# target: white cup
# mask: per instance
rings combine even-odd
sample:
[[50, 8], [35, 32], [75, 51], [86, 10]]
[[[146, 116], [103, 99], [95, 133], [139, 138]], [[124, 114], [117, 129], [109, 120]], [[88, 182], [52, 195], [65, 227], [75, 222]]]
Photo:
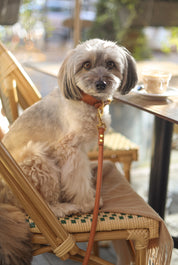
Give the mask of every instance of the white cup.
[[149, 69], [149, 70], [147, 69], [142, 72], [144, 88], [147, 92], [148, 93], [157, 94], [161, 94], [163, 93], [167, 90], [168, 86], [170, 80], [172, 75], [168, 72], [159, 70]]

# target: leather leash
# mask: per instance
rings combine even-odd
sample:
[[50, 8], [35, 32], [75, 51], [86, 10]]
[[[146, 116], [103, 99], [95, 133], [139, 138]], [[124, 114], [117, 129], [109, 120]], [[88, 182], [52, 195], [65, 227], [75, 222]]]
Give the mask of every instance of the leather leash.
[[100, 197], [101, 188], [102, 182], [102, 178], [103, 158], [104, 138], [104, 132], [106, 128], [105, 124], [102, 120], [103, 110], [105, 106], [111, 102], [110, 100], [103, 102], [100, 100], [98, 100], [93, 97], [82, 92], [82, 98], [81, 100], [90, 105], [94, 106], [98, 111], [97, 116], [98, 114], [98, 120], [99, 122], [97, 126], [98, 128], [98, 145], [99, 149], [98, 154], [98, 163], [97, 178], [96, 187], [95, 204], [93, 212], [93, 217], [90, 234], [86, 253], [82, 265], [88, 265], [89, 258], [93, 247], [94, 239], [96, 231], [97, 222], [99, 209]]

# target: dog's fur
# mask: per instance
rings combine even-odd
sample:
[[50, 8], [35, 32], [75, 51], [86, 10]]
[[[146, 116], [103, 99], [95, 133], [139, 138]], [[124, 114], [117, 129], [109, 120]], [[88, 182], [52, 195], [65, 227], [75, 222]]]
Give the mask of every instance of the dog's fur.
[[[92, 210], [94, 206], [95, 189], [92, 183], [92, 173], [90, 169], [90, 163], [86, 154], [96, 142], [97, 138], [97, 111], [95, 107], [85, 103], [81, 99], [81, 93], [83, 92], [96, 98], [103, 101], [113, 97], [115, 91], [120, 91], [121, 94], [126, 94], [134, 87], [137, 81], [137, 76], [135, 66], [135, 61], [126, 49], [118, 46], [114, 42], [95, 39], [84, 42], [71, 51], [61, 66], [58, 77], [59, 87], [40, 101], [29, 108], [15, 121], [10, 130], [3, 139], [5, 145], [19, 164], [27, 177], [41, 194], [52, 210], [58, 217], [80, 212], [84, 213]], [[8, 190], [2, 180], [1, 185], [1, 199], [3, 196], [3, 202], [21, 207], [18, 202]], [[110, 121], [110, 116], [106, 110], [102, 117], [108, 128]], [[24, 235], [24, 252], [29, 238], [28, 230], [20, 233]], [[2, 218], [0, 215], [0, 228], [3, 227], [4, 218], [3, 211], [8, 212], [0, 207], [2, 214]], [[6, 246], [3, 246], [0, 240], [0, 257], [1, 251], [6, 257]], [[21, 263], [10, 262], [2, 263], [0, 259], [1, 264], [19, 264]], [[19, 232], [18, 234], [14, 238], [20, 238]], [[28, 264], [29, 260], [21, 264]], [[5, 241], [7, 236], [3, 234]], [[0, 239], [2, 232], [0, 229]]]

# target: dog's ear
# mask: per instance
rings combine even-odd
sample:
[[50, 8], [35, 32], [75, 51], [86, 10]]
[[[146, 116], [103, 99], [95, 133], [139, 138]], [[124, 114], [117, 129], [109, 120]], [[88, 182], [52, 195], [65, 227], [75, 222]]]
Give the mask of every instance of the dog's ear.
[[125, 67], [123, 74], [123, 78], [120, 86], [119, 89], [118, 89], [121, 94], [127, 94], [136, 84], [138, 80], [136, 68], [136, 64], [134, 59], [129, 53], [126, 49], [124, 49], [125, 55], [125, 64], [124, 69]]
[[75, 83], [74, 77], [75, 77], [74, 73], [75, 69], [74, 68], [74, 63], [75, 63], [72, 57], [74, 51], [71, 51], [66, 58], [62, 64], [59, 71], [58, 76], [58, 82], [60, 90], [67, 99], [78, 100], [81, 98], [81, 95], [79, 90]]

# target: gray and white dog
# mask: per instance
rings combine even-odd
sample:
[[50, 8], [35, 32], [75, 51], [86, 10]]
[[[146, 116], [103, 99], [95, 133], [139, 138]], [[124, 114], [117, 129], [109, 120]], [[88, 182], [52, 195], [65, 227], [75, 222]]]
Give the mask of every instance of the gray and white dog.
[[[97, 109], [88, 101], [88, 97], [97, 102], [103, 102], [110, 98], [111, 100], [116, 90], [123, 94], [128, 93], [135, 85], [137, 81], [137, 77], [134, 59], [125, 48], [117, 46], [114, 42], [97, 39], [93, 39], [80, 44], [71, 51], [61, 66], [58, 77], [59, 87], [40, 101], [24, 111], [22, 115], [17, 119], [3, 139], [5, 145], [19, 164], [29, 180], [41, 194], [56, 216], [60, 217], [74, 213], [91, 211], [94, 207], [95, 189], [92, 183], [92, 174], [87, 153], [97, 141]], [[4, 202], [22, 208], [9, 191], [2, 179], [0, 187], [0, 194], [3, 194], [3, 198]], [[3, 263], [0, 259], [0, 264], [12, 264], [5, 255], [6, 251], [3, 247], [0, 239], [0, 256], [7, 262]], [[24, 232], [24, 237], [21, 249], [22, 254], [27, 252], [24, 242], [28, 241], [28, 229]], [[110, 121], [110, 116], [107, 110], [102, 117], [108, 128]], [[3, 230], [2, 218], [0, 216], [0, 238], [6, 240], [6, 236]], [[13, 264], [29, 264], [29, 260], [20, 263], [21, 257], [17, 257], [18, 262]], [[7, 250], [10, 258], [14, 251]], [[3, 212], [7, 210], [0, 207], [1, 214], [3, 217]], [[13, 238], [14, 245], [10, 247], [14, 249], [16, 240]]]

